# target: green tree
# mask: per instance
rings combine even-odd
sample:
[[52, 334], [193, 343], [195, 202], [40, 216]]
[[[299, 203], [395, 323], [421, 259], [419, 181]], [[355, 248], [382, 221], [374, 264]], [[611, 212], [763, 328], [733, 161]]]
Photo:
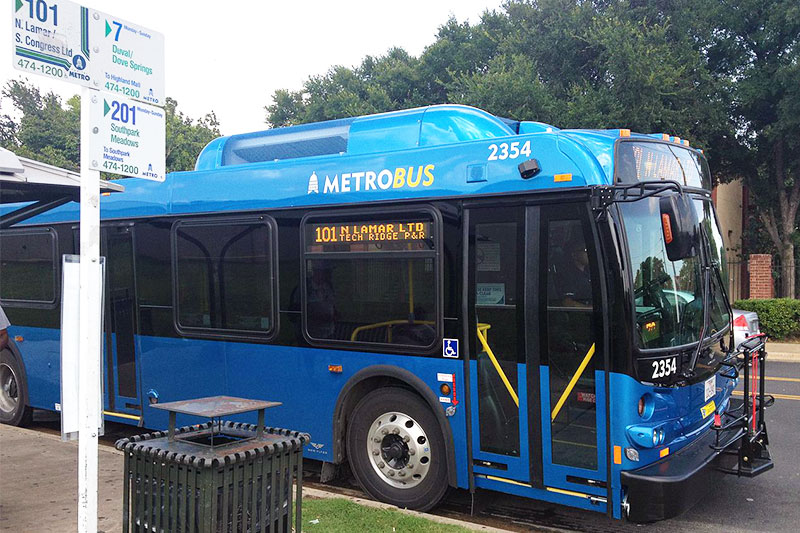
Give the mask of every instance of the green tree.
[[749, 188], [758, 218], [770, 241], [763, 251], [773, 247], [780, 255], [782, 297], [796, 297], [796, 248], [800, 232], [800, 4], [795, 0], [708, 0], [706, 14], [717, 23], [707, 49], [714, 70], [730, 87], [729, 115], [736, 128], [733, 164], [725, 170], [728, 177], [741, 177]]
[[200, 119], [194, 120], [177, 110], [178, 102], [168, 96], [165, 105], [166, 137], [166, 164], [167, 172], [192, 170], [198, 156], [204, 147], [213, 139], [220, 136], [219, 123], [213, 111], [208, 113]]
[[538, 120], [564, 127], [628, 127], [642, 131], [661, 131], [700, 138], [721, 127], [725, 115], [718, 110], [715, 82], [708, 74], [704, 58], [691, 39], [672, 28], [668, 14], [647, 3], [632, 12], [630, 2], [619, 0], [593, 1], [571, 0], [510, 0], [501, 12], [485, 12], [477, 25], [448, 20], [418, 60], [396, 49], [377, 59], [369, 57], [357, 68], [334, 67], [324, 76], [311, 77], [299, 91], [277, 90], [266, 119], [271, 126], [279, 126], [447, 102], [456, 102], [481, 107], [496, 114], [523, 120]]
[[285, 89], [277, 90], [272, 97], [273, 103], [265, 107], [267, 124], [276, 127], [389, 111], [446, 102], [455, 100], [448, 95], [448, 84], [464, 72], [474, 72], [486, 69], [486, 63], [494, 54], [508, 29], [505, 16], [486, 12], [483, 17], [484, 24], [474, 27], [451, 19], [440, 28], [437, 39], [419, 58], [412, 57], [402, 48], [390, 49], [387, 54], [379, 57], [368, 56], [356, 67], [334, 66], [324, 75], [313, 76], [304, 82], [302, 89], [296, 91]]
[[79, 155], [80, 123], [80, 100], [77, 95], [70, 98], [64, 107], [59, 96], [51, 92], [43, 95], [36, 86], [22, 81], [10, 80], [2, 90], [2, 96], [8, 98], [21, 115], [20, 119], [16, 120], [9, 114], [5, 114], [0, 117], [0, 143], [4, 148], [14, 151], [17, 155], [34, 159], [77, 172], [80, 166]]
[[411, 56], [401, 48], [393, 48], [385, 56], [377, 57], [367, 56], [358, 67], [352, 69], [341, 66], [332, 67], [326, 74], [312, 77], [307, 80], [300, 91], [278, 90], [273, 97], [274, 103], [266, 107], [267, 117], [266, 121], [270, 126], [275, 127], [376, 113], [417, 105], [427, 105], [430, 101], [429, 87], [423, 78], [418, 59]]
[[[63, 107], [60, 97], [51, 92], [43, 95], [36, 86], [23, 81], [11, 80], [3, 88], [2, 95], [10, 100], [20, 117], [16, 119], [12, 114], [3, 114], [0, 118], [0, 145], [19, 155], [78, 172], [80, 167], [79, 151], [80, 139], [80, 97], [76, 95], [70, 98]], [[220, 134], [218, 121], [212, 111], [196, 121], [177, 110], [178, 102], [168, 96], [165, 107], [166, 137], [166, 166], [168, 172], [193, 169], [197, 157], [204, 146]]]

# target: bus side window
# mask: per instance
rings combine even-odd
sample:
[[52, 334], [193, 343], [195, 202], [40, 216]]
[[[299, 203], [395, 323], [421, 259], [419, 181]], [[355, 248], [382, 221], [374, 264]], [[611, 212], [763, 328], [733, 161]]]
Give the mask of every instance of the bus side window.
[[185, 332], [197, 334], [250, 335], [268, 336], [275, 330], [275, 288], [273, 226], [260, 219], [250, 220], [220, 220], [186, 221], [177, 223], [173, 233], [175, 251], [177, 323]]
[[56, 275], [57, 271], [56, 256], [56, 233], [49, 228], [28, 230], [14, 230], [0, 232], [0, 298], [4, 305], [17, 306], [33, 305], [38, 306], [54, 304], [57, 300], [56, 289]]
[[310, 341], [343, 342], [412, 347], [430, 349], [439, 337], [439, 281], [436, 251], [435, 224], [430, 213], [390, 212], [379, 212], [372, 216], [315, 216], [304, 222], [304, 303], [303, 314], [306, 334]]

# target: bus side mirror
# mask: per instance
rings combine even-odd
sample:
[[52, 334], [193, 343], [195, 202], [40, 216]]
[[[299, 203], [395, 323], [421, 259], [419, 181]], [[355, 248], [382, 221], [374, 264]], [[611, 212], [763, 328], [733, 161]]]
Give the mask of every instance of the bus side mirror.
[[699, 242], [698, 235], [698, 220], [696, 212], [689, 197], [681, 194], [674, 193], [660, 198], [659, 203], [663, 235], [669, 261], [675, 261], [698, 255]]

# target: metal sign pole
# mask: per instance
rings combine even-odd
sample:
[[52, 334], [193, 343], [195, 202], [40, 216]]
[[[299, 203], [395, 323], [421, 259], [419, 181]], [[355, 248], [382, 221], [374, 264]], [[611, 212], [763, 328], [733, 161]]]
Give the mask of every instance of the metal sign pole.
[[90, 143], [91, 129], [90, 118], [91, 98], [96, 97], [96, 92], [83, 87], [81, 102], [81, 143], [80, 226], [79, 350], [79, 440], [78, 483], [79, 487], [78, 502], [78, 532], [83, 533], [97, 533], [98, 467], [98, 430], [100, 423], [101, 309], [102, 274], [99, 257], [100, 239], [100, 207], [99, 172], [91, 169]]

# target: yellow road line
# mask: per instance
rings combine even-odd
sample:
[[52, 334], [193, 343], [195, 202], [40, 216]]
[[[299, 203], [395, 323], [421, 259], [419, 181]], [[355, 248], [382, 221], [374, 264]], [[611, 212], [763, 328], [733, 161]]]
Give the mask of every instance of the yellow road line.
[[[777, 399], [793, 400], [800, 401], [800, 395], [794, 395], [774, 393], [766, 393]], [[743, 391], [735, 390], [732, 394], [736, 396], [743, 396]]]
[[776, 381], [795, 382], [800, 383], [800, 378], [796, 378], [776, 377], [765, 377], [765, 380], [772, 381]]

